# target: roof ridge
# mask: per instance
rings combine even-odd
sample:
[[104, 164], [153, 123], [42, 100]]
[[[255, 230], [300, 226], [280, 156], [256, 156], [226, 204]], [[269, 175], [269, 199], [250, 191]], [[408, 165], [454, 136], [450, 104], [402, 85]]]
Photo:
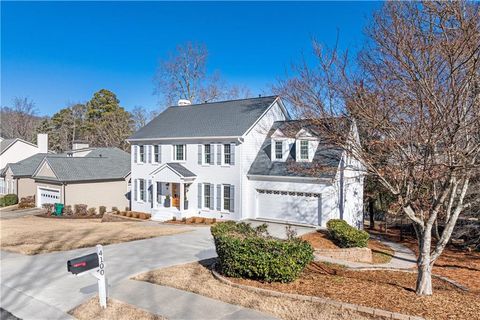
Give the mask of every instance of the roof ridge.
[[[280, 96], [276, 95], [269, 95], [267, 96], [253, 97], [249, 98], [231, 99], [224, 100], [218, 101], [207, 102], [191, 104], [183, 106], [179, 106], [183, 108], [182, 109], [186, 107], [196, 106], [203, 105], [208, 105], [222, 103], [237, 101], [251, 100], [267, 98], [271, 98], [275, 97], [276, 98]], [[171, 105], [166, 108], [167, 109], [180, 107], [177, 105]]]

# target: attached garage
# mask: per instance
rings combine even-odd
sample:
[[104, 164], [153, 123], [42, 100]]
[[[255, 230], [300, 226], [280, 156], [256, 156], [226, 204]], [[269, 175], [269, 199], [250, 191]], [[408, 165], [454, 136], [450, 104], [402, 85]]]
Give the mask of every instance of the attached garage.
[[52, 189], [48, 188], [38, 187], [37, 192], [38, 206], [40, 207], [44, 204], [48, 204], [48, 203], [52, 204], [61, 202], [61, 197], [60, 190], [56, 189]]
[[295, 192], [272, 190], [257, 189], [257, 201], [256, 218], [261, 219], [274, 220], [305, 224], [314, 225], [321, 225], [321, 195], [316, 193]]

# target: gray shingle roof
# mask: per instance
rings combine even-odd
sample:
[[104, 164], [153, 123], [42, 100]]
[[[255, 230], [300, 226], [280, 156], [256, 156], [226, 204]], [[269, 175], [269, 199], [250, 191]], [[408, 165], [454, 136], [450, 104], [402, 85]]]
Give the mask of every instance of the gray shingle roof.
[[[273, 124], [260, 150], [250, 168], [248, 174], [253, 175], [300, 177], [304, 177], [325, 178], [330, 179], [335, 176], [343, 150], [330, 144], [324, 140], [318, 130], [315, 130], [314, 125], [308, 120], [293, 120], [291, 121], [278, 121]], [[312, 162], [299, 162], [295, 161], [295, 143], [292, 147], [285, 162], [277, 161], [271, 161], [271, 136], [278, 128], [288, 137], [294, 137], [302, 127], [319, 136], [320, 140]]]
[[47, 155], [47, 154], [43, 153], [39, 153], [16, 163], [9, 164], [10, 169], [12, 170], [13, 176], [17, 177], [28, 176], [32, 176], [38, 166]]
[[202, 137], [229, 136], [242, 136], [268, 108], [275, 100], [276, 96], [264, 97], [199, 104], [184, 106], [173, 106], [168, 108], [129, 138], [130, 140], [156, 138]]
[[196, 177], [196, 175], [192, 172], [186, 168], [182, 165], [178, 163], [167, 163], [167, 165], [184, 177]]
[[58, 180], [66, 182], [102, 180], [110, 180], [121, 179], [128, 175], [130, 171], [130, 154], [115, 148], [106, 149], [100, 148], [98, 148], [103, 150], [93, 150], [98, 152], [98, 155], [91, 152], [86, 157], [52, 157], [48, 156], [46, 160], [56, 175]]
[[0, 154], [4, 152], [10, 145], [14, 143], [17, 139], [4, 139], [4, 140], [0, 142]]

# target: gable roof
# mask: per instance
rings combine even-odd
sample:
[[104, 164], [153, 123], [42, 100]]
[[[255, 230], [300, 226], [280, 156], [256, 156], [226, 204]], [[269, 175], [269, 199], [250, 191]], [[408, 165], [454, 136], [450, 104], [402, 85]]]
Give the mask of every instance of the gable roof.
[[40, 169], [43, 163], [47, 163], [55, 174], [56, 178], [34, 176], [34, 178], [40, 178], [50, 180], [56, 180], [64, 182], [96, 181], [101, 180], [113, 180], [125, 178], [130, 172], [130, 154], [116, 148], [97, 148], [100, 150], [94, 150], [84, 157], [70, 157], [46, 156], [36, 171]]
[[23, 142], [23, 143], [37, 147], [36, 145], [32, 143], [19, 138], [15, 138], [11, 139], [4, 139], [0, 141], [0, 154], [2, 154], [11, 146], [18, 141], [19, 142]]
[[[331, 179], [334, 178], [343, 152], [342, 148], [333, 145], [324, 140], [318, 130], [315, 130], [315, 124], [310, 120], [291, 120], [287, 121], [275, 121], [269, 132], [249, 170], [248, 175], [273, 176], [298, 177], [319, 178]], [[288, 137], [295, 138], [296, 134], [302, 129], [312, 132], [320, 141], [313, 158], [312, 162], [297, 162], [295, 159], [296, 145], [292, 146], [285, 161], [271, 161], [271, 135], [278, 129]]]
[[179, 163], [175, 163], [171, 162], [172, 163], [166, 163], [159, 168], [153, 171], [151, 174], [156, 174], [160, 172], [166, 168], [170, 168], [172, 170], [178, 175], [183, 178], [195, 178], [197, 174], [195, 174]]
[[139, 130], [128, 139], [129, 141], [168, 138], [220, 137], [240, 137], [253, 125], [276, 100], [278, 96], [263, 97], [198, 104], [183, 106], [175, 106], [169, 107], [145, 126]]

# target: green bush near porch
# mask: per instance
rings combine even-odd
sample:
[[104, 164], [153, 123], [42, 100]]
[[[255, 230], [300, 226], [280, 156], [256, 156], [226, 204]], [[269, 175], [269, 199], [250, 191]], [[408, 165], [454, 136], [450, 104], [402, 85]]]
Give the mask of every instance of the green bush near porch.
[[1, 198], [0, 199], [0, 207], [4, 207], [16, 204], [18, 203], [18, 198], [16, 194], [7, 194]]
[[285, 240], [277, 239], [269, 236], [266, 229], [266, 225], [253, 228], [250, 224], [229, 221], [218, 223], [211, 227], [211, 232], [214, 238], [218, 259], [217, 267], [220, 272], [227, 276], [241, 278], [247, 278], [271, 282], [290, 282], [296, 279], [307, 265], [313, 260], [313, 249], [309, 243], [303, 240], [296, 238]]

